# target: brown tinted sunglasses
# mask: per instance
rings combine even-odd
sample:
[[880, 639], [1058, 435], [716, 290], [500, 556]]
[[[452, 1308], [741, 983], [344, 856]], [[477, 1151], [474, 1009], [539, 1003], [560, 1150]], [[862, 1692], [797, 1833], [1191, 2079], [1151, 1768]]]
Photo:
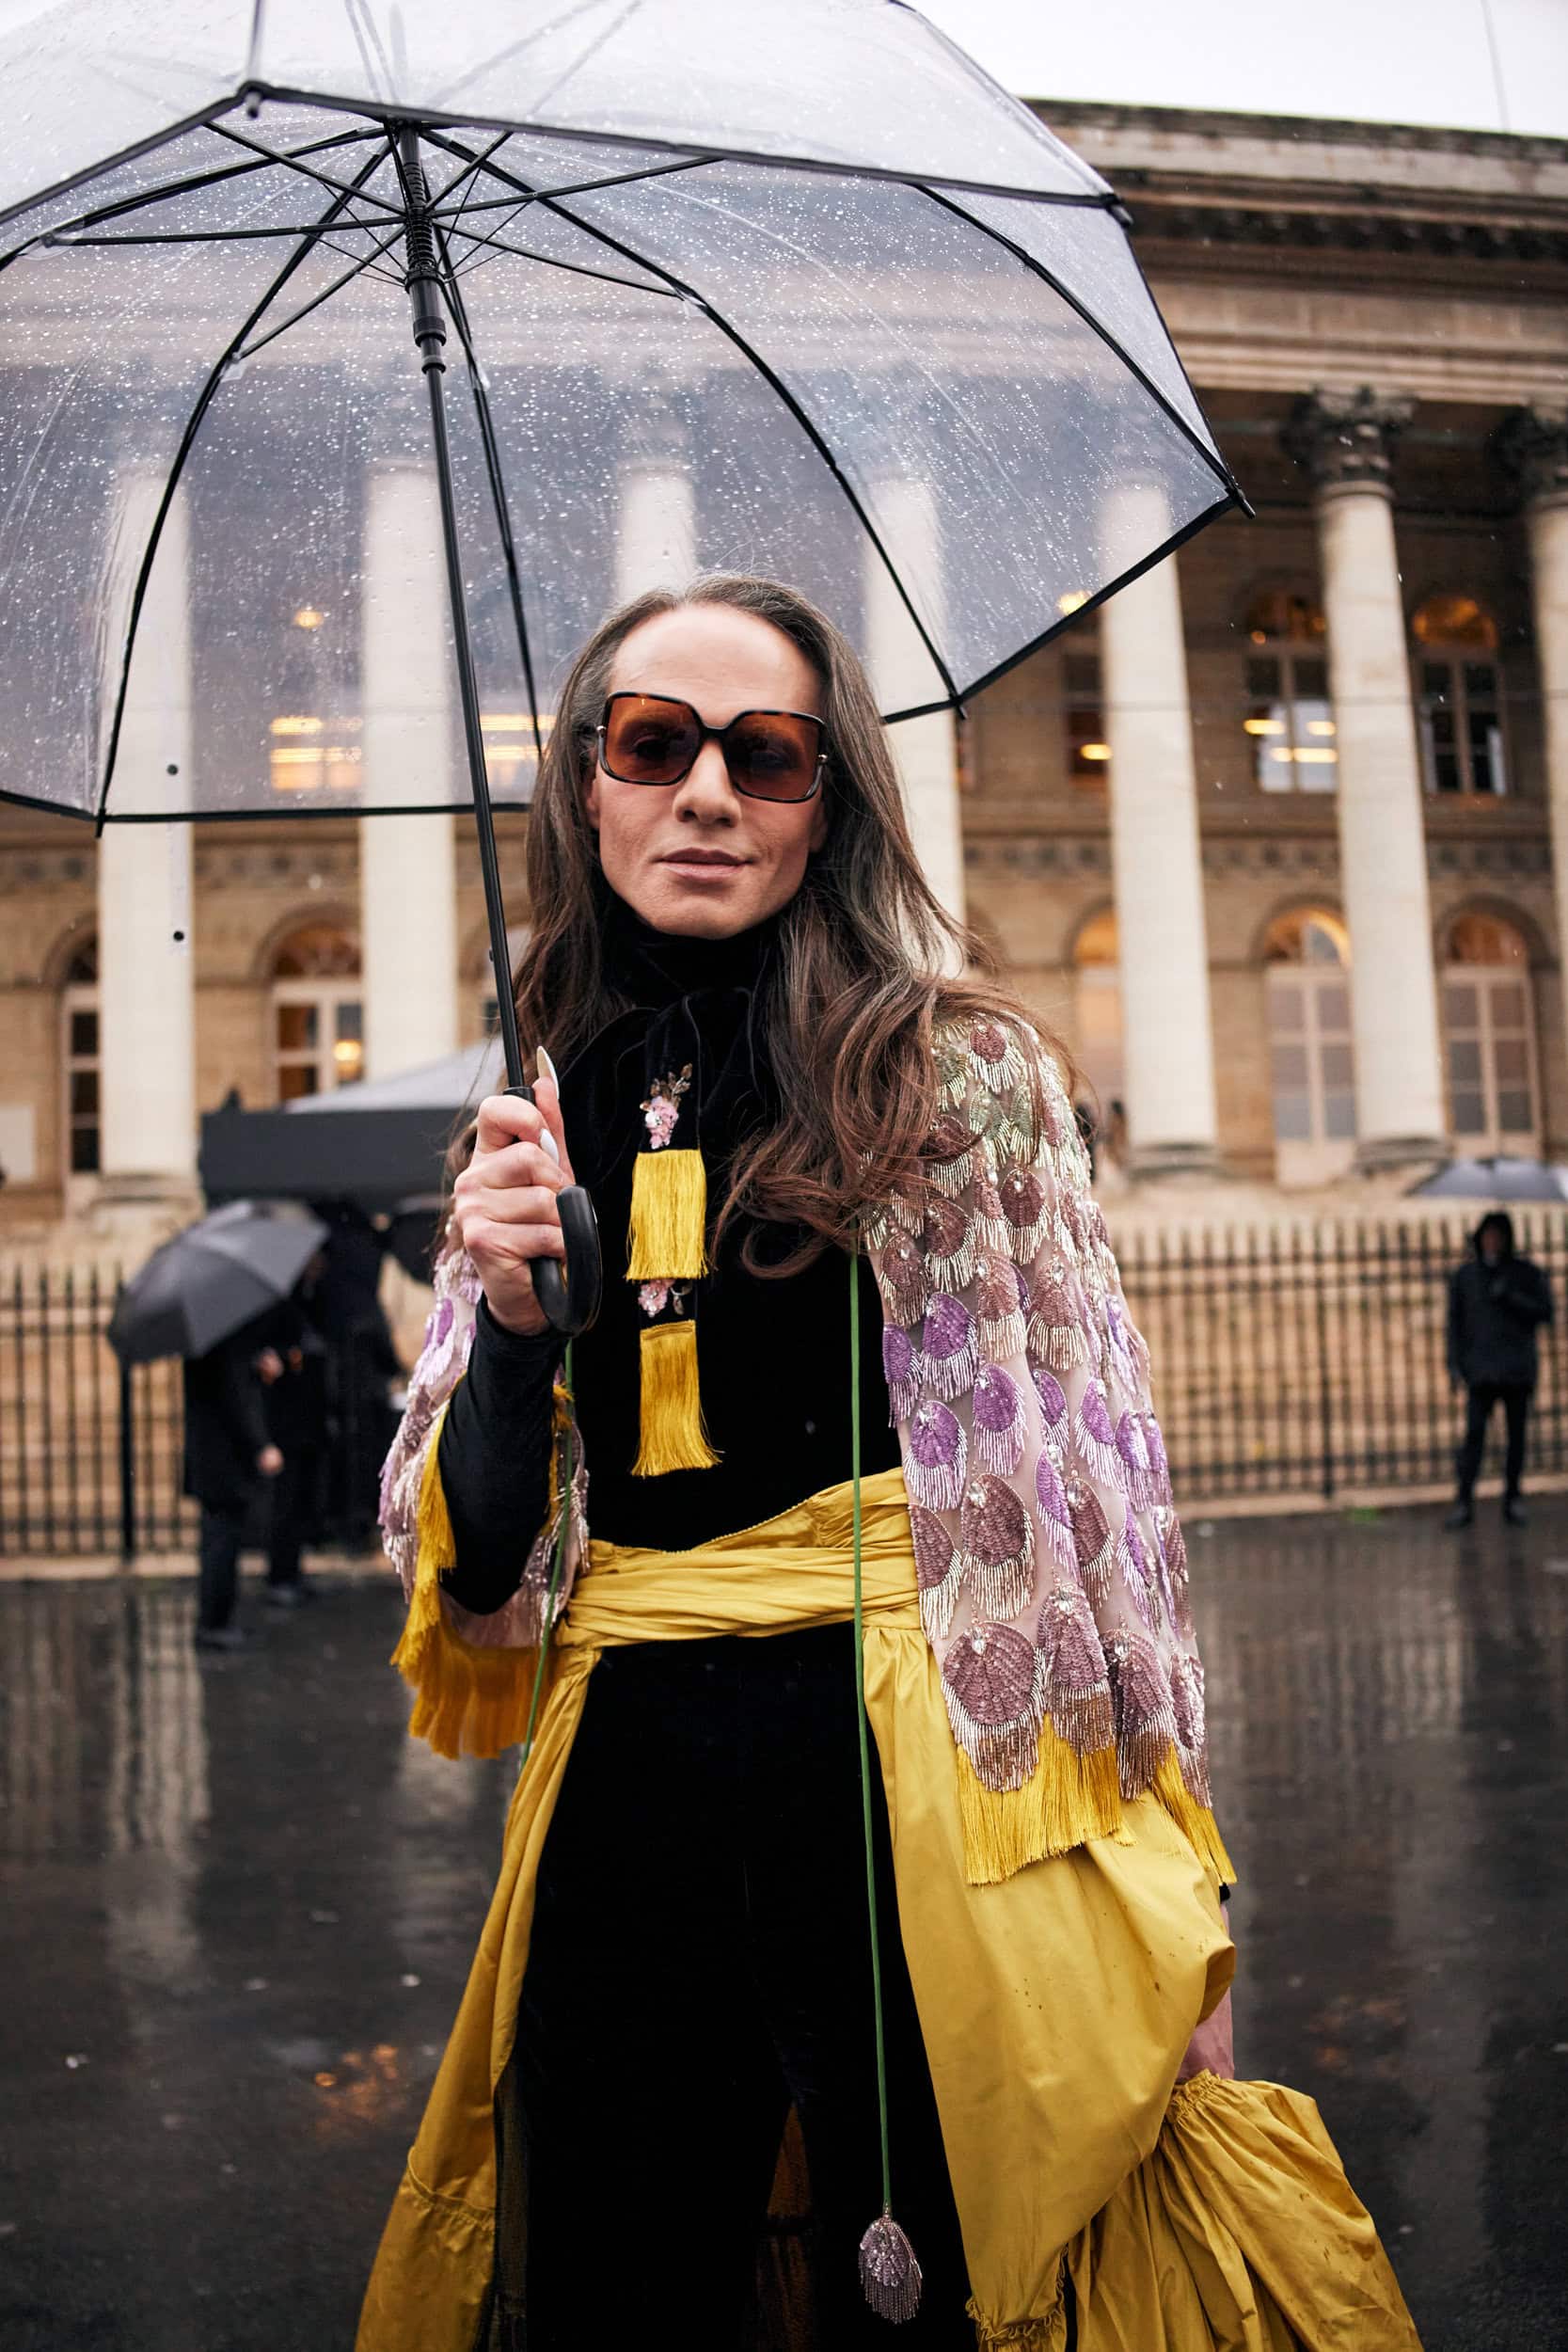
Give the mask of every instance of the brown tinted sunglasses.
[[707, 741], [719, 741], [733, 788], [740, 795], [776, 803], [798, 803], [811, 800], [820, 787], [827, 762], [824, 723], [812, 715], [782, 710], [741, 711], [722, 729], [709, 726], [689, 702], [624, 691], [609, 696], [597, 732], [600, 763], [610, 777], [633, 785], [671, 787], [686, 779]]

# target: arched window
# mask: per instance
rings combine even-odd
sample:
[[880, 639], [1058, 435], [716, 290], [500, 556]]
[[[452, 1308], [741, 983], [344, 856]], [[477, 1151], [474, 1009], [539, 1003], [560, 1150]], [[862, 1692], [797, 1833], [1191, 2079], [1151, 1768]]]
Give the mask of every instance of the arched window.
[[1323, 909], [1308, 908], [1282, 914], [1271, 926], [1264, 944], [1265, 981], [1277, 1175], [1281, 1184], [1310, 1184], [1330, 1181], [1350, 1167], [1355, 1139], [1354, 1072], [1348, 976], [1350, 942], [1342, 920]]
[[1245, 664], [1246, 701], [1243, 726], [1251, 744], [1254, 782], [1268, 791], [1329, 791], [1335, 788], [1338, 755], [1328, 687], [1324, 616], [1321, 606], [1302, 596], [1275, 590], [1255, 597], [1244, 617], [1249, 644]]
[[64, 1092], [63, 1110], [64, 1159], [67, 1180], [96, 1176], [102, 1166], [100, 1088], [100, 1003], [97, 939], [93, 935], [77, 944], [63, 975], [61, 1000], [61, 1064]]
[[358, 943], [348, 930], [324, 923], [303, 926], [281, 942], [274, 958], [272, 993], [275, 1064], [278, 1100], [287, 1102], [359, 1079], [363, 1073], [363, 1014]]
[[1081, 928], [1074, 944], [1076, 1038], [1076, 1058], [1101, 1104], [1102, 1120], [1108, 1128], [1114, 1121], [1113, 1106], [1122, 1099], [1125, 1089], [1117, 928], [1114, 910], [1107, 908], [1093, 916]]
[[1442, 1000], [1450, 1123], [1456, 1143], [1466, 1154], [1529, 1153], [1539, 1149], [1539, 1089], [1528, 946], [1522, 933], [1504, 918], [1474, 912], [1457, 916], [1449, 928], [1442, 980]]
[[1501, 795], [1508, 790], [1508, 769], [1503, 720], [1503, 700], [1497, 622], [1474, 597], [1452, 594], [1429, 596], [1413, 616], [1417, 701], [1426, 787], [1433, 792]]

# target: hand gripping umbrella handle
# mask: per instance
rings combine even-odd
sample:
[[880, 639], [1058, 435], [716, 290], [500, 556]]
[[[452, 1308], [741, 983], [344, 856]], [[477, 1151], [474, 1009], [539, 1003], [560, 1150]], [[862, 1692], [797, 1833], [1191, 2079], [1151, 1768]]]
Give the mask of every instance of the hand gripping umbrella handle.
[[[531, 1273], [536, 1297], [549, 1324], [558, 1332], [570, 1339], [591, 1327], [597, 1316], [602, 1292], [602, 1263], [596, 1216], [590, 1194], [583, 1186], [574, 1184], [564, 1187], [555, 1198], [565, 1247], [564, 1273], [560, 1263], [548, 1258], [533, 1260]], [[534, 1099], [531, 1088], [522, 1080], [502, 1089], [507, 1096], [531, 1103]]]

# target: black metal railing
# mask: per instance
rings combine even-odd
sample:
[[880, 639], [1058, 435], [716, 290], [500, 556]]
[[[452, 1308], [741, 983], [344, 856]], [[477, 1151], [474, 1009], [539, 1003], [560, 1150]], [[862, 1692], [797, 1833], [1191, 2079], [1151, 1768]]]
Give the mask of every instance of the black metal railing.
[[13, 1268], [0, 1291], [0, 1557], [123, 1554], [184, 1549], [194, 1541], [195, 1510], [181, 1495], [182, 1388], [178, 1361], [122, 1369], [104, 1337], [119, 1284], [116, 1272], [87, 1268]]
[[[1460, 1415], [1446, 1375], [1445, 1322], [1449, 1276], [1468, 1249], [1469, 1220], [1280, 1224], [1202, 1233], [1134, 1232], [1117, 1237], [1125, 1290], [1153, 1356], [1155, 1398], [1182, 1503], [1242, 1502], [1268, 1507], [1440, 1488], [1450, 1479]], [[193, 1549], [196, 1508], [181, 1495], [182, 1373], [177, 1361], [122, 1371], [103, 1338], [117, 1289], [112, 1272], [38, 1268], [11, 1271], [0, 1287], [0, 1558], [123, 1555]], [[1530, 1470], [1568, 1474], [1568, 1212], [1529, 1212], [1517, 1216], [1520, 1247], [1548, 1272], [1563, 1318], [1542, 1335], [1542, 1377], [1530, 1426]]]
[[[1152, 1351], [1155, 1401], [1181, 1498], [1189, 1503], [1237, 1499], [1275, 1504], [1441, 1487], [1451, 1479], [1461, 1410], [1447, 1375], [1446, 1322], [1449, 1278], [1469, 1249], [1470, 1217], [1463, 1220], [1285, 1224], [1194, 1234], [1149, 1232], [1122, 1236], [1118, 1252], [1128, 1300]], [[1538, 1472], [1568, 1471], [1568, 1320], [1541, 1333], [1541, 1379], [1530, 1424], [1529, 1466]], [[1547, 1271], [1560, 1312], [1568, 1318], [1568, 1211], [1516, 1213], [1518, 1246]]]

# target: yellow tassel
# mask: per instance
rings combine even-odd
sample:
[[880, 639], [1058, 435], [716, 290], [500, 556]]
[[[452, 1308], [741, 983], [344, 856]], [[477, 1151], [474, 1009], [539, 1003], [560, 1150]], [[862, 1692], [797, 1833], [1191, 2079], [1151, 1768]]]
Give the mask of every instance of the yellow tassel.
[[720, 1458], [712, 1449], [703, 1424], [699, 1389], [695, 1325], [690, 1319], [644, 1327], [641, 1335], [641, 1445], [632, 1474], [655, 1477], [675, 1470], [713, 1468]]
[[668, 1149], [640, 1152], [634, 1161], [632, 1199], [627, 1241], [627, 1279], [634, 1280], [683, 1280], [698, 1279], [708, 1271], [705, 1250], [706, 1192], [705, 1171], [700, 1152]]
[[1166, 1751], [1150, 1791], [1187, 1838], [1206, 1867], [1227, 1884], [1235, 1884], [1238, 1875], [1226, 1849], [1211, 1809], [1198, 1804], [1185, 1786], [1174, 1749]]
[[1000, 1793], [984, 1787], [962, 1750], [956, 1752], [966, 1881], [972, 1885], [1000, 1883], [1033, 1862], [1069, 1851], [1094, 1837], [1109, 1837], [1125, 1843], [1117, 1752], [1111, 1745], [1083, 1756], [1047, 1723], [1042, 1726], [1038, 1760], [1031, 1779], [1017, 1790]]

